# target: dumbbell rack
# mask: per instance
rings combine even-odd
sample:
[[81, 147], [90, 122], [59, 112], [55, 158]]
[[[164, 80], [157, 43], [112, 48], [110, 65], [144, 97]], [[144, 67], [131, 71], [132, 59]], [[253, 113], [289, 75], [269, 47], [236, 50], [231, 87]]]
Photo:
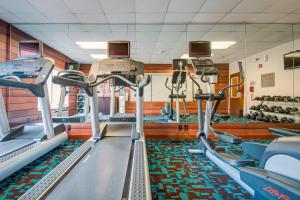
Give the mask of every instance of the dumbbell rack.
[[[261, 100], [254, 100], [252, 101], [259, 102], [261, 103], [259, 104], [270, 106], [280, 106], [284, 108], [289, 107], [298, 108], [300, 111], [300, 102], [290, 101], [279, 101]], [[248, 109], [251, 111], [256, 112], [262, 112], [266, 114], [271, 114], [275, 115], [279, 118], [285, 117], [295, 119], [293, 120], [297, 123], [299, 123], [300, 121], [299, 117], [295, 114], [280, 113], [278, 112], [265, 111], [264, 109], [256, 110], [252, 109]]]

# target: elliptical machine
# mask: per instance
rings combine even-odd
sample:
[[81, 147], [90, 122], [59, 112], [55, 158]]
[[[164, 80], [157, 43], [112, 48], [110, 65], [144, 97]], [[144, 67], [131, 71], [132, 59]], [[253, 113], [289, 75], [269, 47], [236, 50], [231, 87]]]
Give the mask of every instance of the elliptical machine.
[[[300, 168], [300, 136], [288, 137], [279, 138], [273, 141], [268, 145], [263, 147], [255, 143], [246, 143], [243, 148], [244, 151], [253, 157], [259, 160], [259, 166], [255, 167], [255, 160], [243, 160], [233, 155], [224, 148], [216, 146], [213, 141], [209, 139], [209, 132], [218, 133], [209, 125], [213, 116], [212, 107], [212, 101], [222, 99], [221, 94], [214, 94], [210, 85], [217, 83], [217, 70], [210, 59], [207, 59], [199, 62], [207, 62], [208, 65], [203, 65], [195, 68], [195, 72], [201, 72], [201, 81], [206, 84], [208, 93], [206, 94], [201, 93], [201, 89], [199, 84], [197, 84], [199, 93], [194, 96], [200, 102], [206, 99], [206, 106], [205, 119], [203, 122], [202, 113], [202, 109], [198, 108], [199, 128], [198, 137], [200, 141], [200, 148], [196, 150], [189, 150], [190, 153], [200, 153], [206, 156], [211, 160], [251, 194], [255, 199], [274, 199], [274, 197], [281, 199], [300, 199], [300, 176], [299, 172]], [[241, 66], [240, 68], [240, 73], [243, 74]], [[287, 165], [282, 166], [283, 162]], [[235, 85], [231, 85], [227, 87], [232, 87]], [[204, 122], [204, 127], [202, 130], [203, 124]]]
[[[185, 91], [181, 91], [181, 94], [179, 91], [182, 87], [186, 80], [187, 70], [187, 60], [185, 59], [173, 59], [172, 72], [172, 77], [171, 86], [168, 86], [168, 82], [169, 78], [166, 79], [165, 86], [170, 92], [169, 99], [170, 97], [170, 103], [165, 103], [165, 105], [163, 109], [161, 109], [161, 115], [162, 115], [168, 118], [169, 120], [174, 121], [174, 120], [178, 123], [180, 123], [180, 120], [185, 118], [190, 115], [188, 113], [185, 99], [186, 97]], [[182, 100], [184, 109], [184, 113], [182, 116], [180, 113], [180, 99]], [[176, 110], [173, 109], [173, 102], [175, 98], [176, 102]]]

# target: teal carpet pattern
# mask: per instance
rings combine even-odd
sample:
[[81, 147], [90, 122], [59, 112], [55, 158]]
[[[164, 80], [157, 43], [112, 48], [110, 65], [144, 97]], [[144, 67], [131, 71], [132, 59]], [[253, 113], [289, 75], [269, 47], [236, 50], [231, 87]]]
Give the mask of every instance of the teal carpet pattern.
[[49, 153], [45, 155], [40, 158], [9, 177], [0, 183], [0, 200], [15, 199], [19, 198], [23, 194], [47, 174], [76, 149], [85, 141], [82, 140], [69, 140]]
[[[251, 195], [226, 174], [211, 161], [203, 155], [192, 155], [187, 152], [188, 149], [197, 147], [197, 142], [189, 140], [177, 141], [155, 140], [147, 140], [147, 148], [152, 192], [153, 199], [204, 199], [241, 199], [252, 199]], [[225, 144], [226, 149], [242, 158], [247, 158], [247, 156], [243, 154], [239, 145], [233, 145], [218, 141], [218, 145], [222, 145]]]

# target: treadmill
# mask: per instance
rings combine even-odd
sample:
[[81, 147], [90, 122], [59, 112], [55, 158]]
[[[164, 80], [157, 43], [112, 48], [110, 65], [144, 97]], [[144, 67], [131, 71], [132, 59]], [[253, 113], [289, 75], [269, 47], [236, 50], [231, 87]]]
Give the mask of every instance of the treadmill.
[[[121, 42], [108, 42], [109, 59], [106, 59], [92, 65], [88, 81], [83, 82], [73, 80], [63, 77], [54, 77], [53, 82], [64, 86], [80, 87], [85, 90], [90, 99], [91, 113], [92, 137], [88, 140], [47, 175], [23, 195], [19, 199], [53, 199], [57, 200], [64, 199], [87, 199], [91, 200], [96, 199], [151, 199], [151, 194], [145, 140], [143, 130], [143, 88], [150, 83], [150, 77], [143, 74], [143, 63], [134, 60], [129, 58], [129, 52], [127, 56], [114, 57], [113, 53], [117, 50], [129, 51], [129, 46], [129, 42], [119, 41]], [[117, 121], [101, 123], [99, 122], [98, 109], [97, 86], [109, 80], [113, 81], [116, 86], [120, 85], [133, 87], [136, 92], [136, 122]]]
[[[17, 59], [8, 61], [0, 64], [0, 86], [26, 89], [30, 91], [33, 95], [37, 97], [41, 107], [42, 123], [36, 123], [21, 125], [11, 128], [6, 110], [2, 93], [0, 89], [0, 181], [4, 179], [25, 166], [63, 143], [68, 137], [63, 124], [52, 124], [51, 115], [47, 87], [46, 83], [48, 78], [54, 67], [54, 63], [51, 60], [43, 58], [35, 54], [30, 57], [23, 57], [20, 52], [21, 57]], [[19, 47], [20, 51], [24, 48], [29, 48], [34, 49], [35, 47], [40, 48], [41, 43], [34, 41], [27, 41], [25, 42], [20, 42]], [[25, 81], [27, 79], [35, 80], [33, 82], [29, 83]]]
[[[66, 96], [68, 92], [67, 93], [67, 89], [65, 86], [61, 86], [61, 91], [58, 109], [57, 115], [56, 117], [52, 117], [54, 123], [84, 123], [88, 115], [88, 108], [89, 106], [87, 102], [89, 101], [83, 101], [85, 102], [84, 105], [85, 106], [84, 113], [80, 113], [75, 115], [69, 116], [63, 116], [63, 108]], [[75, 70], [63, 70], [65, 71], [60, 71], [58, 74], [58, 76], [65, 77], [70, 79], [84, 82], [87, 78], [87, 77], [83, 72]]]

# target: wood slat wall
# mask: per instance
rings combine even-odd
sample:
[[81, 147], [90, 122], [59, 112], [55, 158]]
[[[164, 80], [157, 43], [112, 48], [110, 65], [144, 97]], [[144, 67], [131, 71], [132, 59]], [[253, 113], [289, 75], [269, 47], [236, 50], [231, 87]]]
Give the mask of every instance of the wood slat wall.
[[[29, 91], [20, 89], [12, 88], [6, 88], [2, 87], [1, 89], [5, 101], [6, 111], [7, 111], [10, 123], [15, 124], [39, 121], [41, 117], [37, 107], [37, 98], [32, 95]], [[18, 41], [23, 40], [32, 40], [36, 39], [32, 37], [12, 26], [4, 21], [0, 20], [0, 62], [4, 62], [8, 60], [18, 58]], [[44, 56], [54, 59], [56, 67], [64, 69], [66, 62], [67, 64], [70, 60], [68, 57], [61, 53], [44, 44]], [[75, 107], [75, 99], [71, 95], [69, 100], [70, 104], [69, 110], [73, 111]]]

